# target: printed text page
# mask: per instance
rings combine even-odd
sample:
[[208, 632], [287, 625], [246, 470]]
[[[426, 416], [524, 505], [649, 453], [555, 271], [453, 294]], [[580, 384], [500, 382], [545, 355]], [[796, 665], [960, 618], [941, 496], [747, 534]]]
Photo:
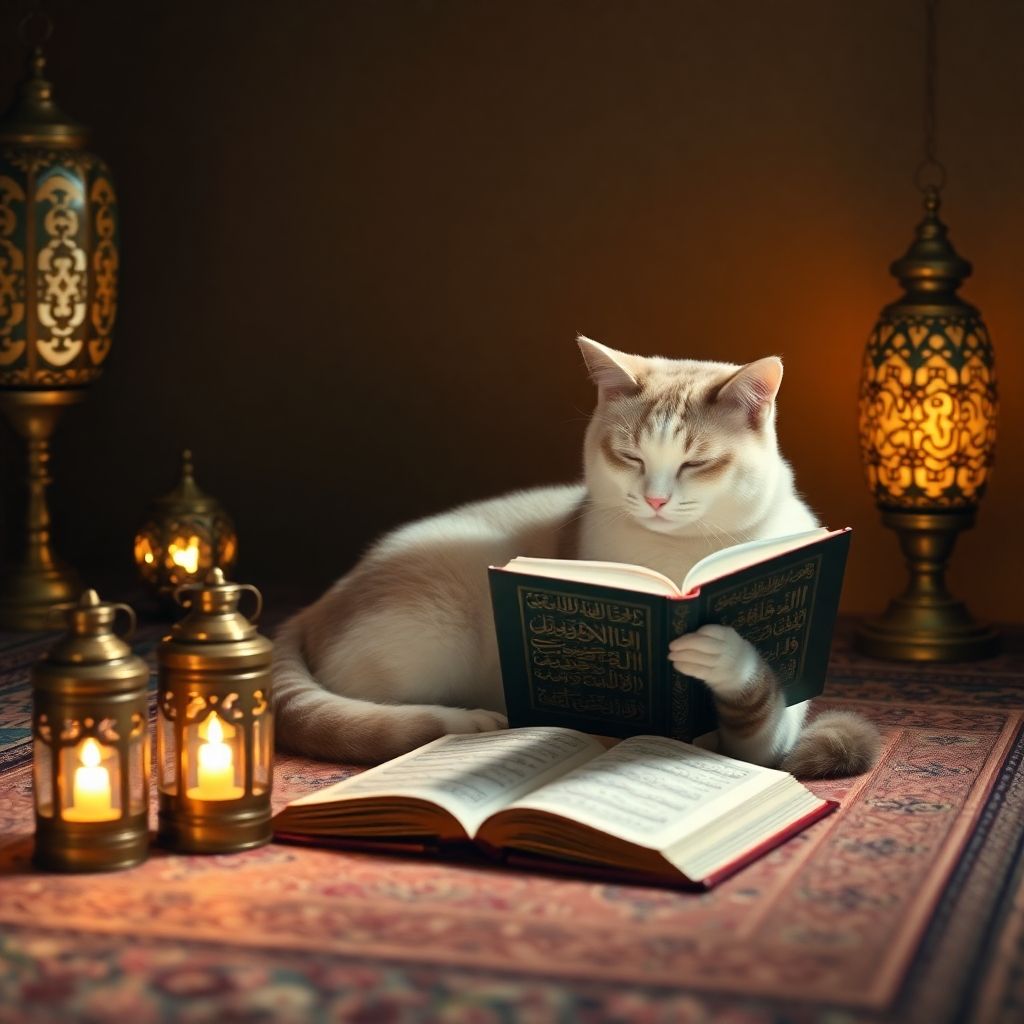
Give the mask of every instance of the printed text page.
[[658, 850], [690, 829], [697, 828], [771, 783], [782, 773], [741, 762], [663, 737], [632, 737], [593, 760], [516, 801], [515, 807], [537, 809], [557, 814], [638, 844]]
[[446, 809], [460, 821], [470, 836], [488, 815], [535, 788], [604, 751], [602, 744], [587, 735], [562, 728], [543, 727], [508, 730], [490, 733], [446, 736], [410, 753], [294, 802], [308, 804], [377, 796], [401, 796], [426, 799]]

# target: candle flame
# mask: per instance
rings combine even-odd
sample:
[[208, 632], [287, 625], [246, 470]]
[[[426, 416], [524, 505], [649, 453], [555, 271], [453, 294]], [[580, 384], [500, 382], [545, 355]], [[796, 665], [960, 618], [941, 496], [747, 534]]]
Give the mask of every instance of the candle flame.
[[214, 744], [219, 744], [223, 742], [223, 731], [220, 720], [216, 713], [212, 713], [207, 731], [207, 742]]
[[83, 765], [89, 768], [95, 768], [99, 766], [101, 762], [101, 752], [96, 740], [90, 737], [84, 741], [80, 754], [80, 760]]
[[194, 535], [186, 539], [180, 538], [170, 543], [168, 547], [168, 552], [173, 563], [185, 570], [190, 576], [198, 571], [200, 553], [199, 548], [199, 537]]

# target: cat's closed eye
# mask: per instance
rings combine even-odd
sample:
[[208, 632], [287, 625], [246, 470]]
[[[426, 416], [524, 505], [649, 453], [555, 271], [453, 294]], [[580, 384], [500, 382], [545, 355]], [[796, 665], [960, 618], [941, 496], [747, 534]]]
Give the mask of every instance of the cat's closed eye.
[[700, 461], [689, 461], [682, 464], [677, 472], [677, 477], [681, 475], [684, 470], [690, 470], [700, 468], [707, 465], [709, 460], [702, 460]]

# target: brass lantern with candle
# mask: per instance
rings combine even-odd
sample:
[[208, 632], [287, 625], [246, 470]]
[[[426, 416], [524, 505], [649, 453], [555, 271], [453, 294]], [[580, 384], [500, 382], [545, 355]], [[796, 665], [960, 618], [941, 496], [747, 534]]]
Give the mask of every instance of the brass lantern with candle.
[[[262, 596], [253, 585], [228, 582], [220, 568], [214, 568], [202, 582], [180, 586], [174, 597], [189, 611], [160, 644], [157, 737], [158, 784], [160, 797], [159, 834], [162, 844], [179, 851], [221, 853], [248, 849], [270, 841], [273, 742], [270, 679], [272, 643], [258, 633], [254, 624], [262, 608]], [[249, 619], [239, 609], [241, 599], [249, 592], [255, 597], [255, 607]]]
[[[87, 590], [76, 607], [65, 613], [69, 631], [33, 670], [33, 758], [36, 841], [34, 859], [38, 866], [59, 871], [98, 871], [130, 867], [144, 860], [148, 852], [149, 737], [147, 695], [149, 668], [124, 641], [134, 629], [135, 617], [129, 606], [102, 602], [94, 590]], [[120, 635], [114, 630], [120, 614], [127, 616], [128, 628]]]
[[181, 479], [173, 490], [153, 502], [135, 538], [134, 559], [140, 575], [151, 591], [167, 605], [172, 605], [174, 592], [184, 584], [202, 580], [215, 565], [229, 575], [237, 559], [237, 537], [233, 523], [218, 500], [202, 491], [196, 484], [191, 451], [182, 452]]

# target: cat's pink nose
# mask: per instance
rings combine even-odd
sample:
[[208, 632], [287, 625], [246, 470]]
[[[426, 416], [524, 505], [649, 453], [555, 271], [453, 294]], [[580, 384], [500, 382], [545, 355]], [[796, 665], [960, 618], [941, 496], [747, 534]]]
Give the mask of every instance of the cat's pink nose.
[[646, 502], [656, 511], [660, 510], [668, 501], [668, 497], [658, 497], [647, 495], [645, 495]]

